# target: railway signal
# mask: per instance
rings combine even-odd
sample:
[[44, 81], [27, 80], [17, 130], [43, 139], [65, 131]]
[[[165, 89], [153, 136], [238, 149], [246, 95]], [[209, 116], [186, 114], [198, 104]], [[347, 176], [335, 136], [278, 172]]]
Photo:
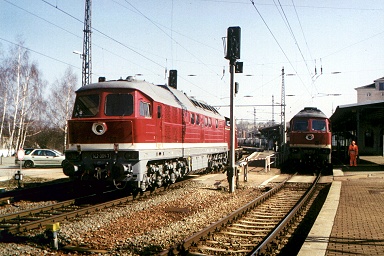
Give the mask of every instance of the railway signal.
[[236, 62], [235, 65], [235, 73], [243, 73], [243, 62]]
[[169, 80], [168, 82], [170, 87], [171, 87], [175, 89], [177, 89], [177, 70], [170, 70], [169, 73]]
[[227, 30], [227, 49], [225, 58], [229, 60], [230, 64], [230, 156], [229, 161], [230, 165], [227, 171], [228, 180], [230, 188], [229, 189], [232, 194], [235, 189], [235, 173], [236, 169], [235, 162], [235, 128], [234, 105], [234, 99], [236, 92], [236, 86], [234, 82], [234, 73], [241, 70], [242, 73], [242, 62], [236, 65], [236, 60], [240, 58], [240, 50], [241, 28], [239, 27], [229, 27]]
[[227, 31], [227, 53], [225, 58], [229, 60], [235, 60], [240, 59], [240, 46], [241, 32], [241, 28], [239, 27], [229, 27]]

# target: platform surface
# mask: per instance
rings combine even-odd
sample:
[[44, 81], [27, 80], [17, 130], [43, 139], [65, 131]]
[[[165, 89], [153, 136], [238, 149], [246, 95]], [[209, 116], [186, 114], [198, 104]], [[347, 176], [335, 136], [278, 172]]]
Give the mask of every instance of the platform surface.
[[370, 157], [360, 157], [364, 160], [364, 164], [353, 167], [334, 169], [333, 181], [325, 203], [308, 236], [300, 251], [299, 255], [321, 256], [358, 255], [384, 255], [384, 169], [382, 166], [384, 163], [384, 157], [378, 156], [372, 156]]

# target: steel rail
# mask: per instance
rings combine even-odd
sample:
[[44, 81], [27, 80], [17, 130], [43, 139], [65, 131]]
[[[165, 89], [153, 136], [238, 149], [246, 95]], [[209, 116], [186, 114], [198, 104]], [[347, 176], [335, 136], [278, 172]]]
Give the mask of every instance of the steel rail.
[[49, 211], [55, 210], [72, 205], [75, 203], [75, 199], [71, 199], [73, 200], [69, 200], [62, 202], [57, 203], [50, 205], [37, 208], [18, 212], [0, 216], [0, 227], [1, 229], [1, 224], [6, 223], [6, 221], [14, 219], [22, 219], [20, 218], [31, 216], [31, 215]]
[[212, 224], [206, 228], [200, 231], [189, 237], [177, 245], [174, 246], [169, 249], [162, 252], [157, 255], [175, 255], [181, 252], [187, 252], [190, 247], [199, 242], [202, 238], [219, 229], [223, 226], [238, 218], [242, 216], [260, 204], [265, 201], [278, 192], [283, 188], [285, 184], [292, 176], [287, 178], [277, 186], [240, 208], [229, 215]]
[[[129, 203], [140, 198], [144, 198], [152, 194], [159, 193], [168, 189], [168, 187], [164, 187], [151, 191], [145, 191], [138, 195], [131, 195], [106, 202], [84, 207], [85, 206], [77, 205], [79, 200], [84, 201], [87, 197], [83, 197], [69, 200], [50, 205], [37, 208], [0, 216], [0, 232], [1, 234], [0, 239], [5, 236], [12, 234], [13, 235], [30, 230], [44, 227], [44, 225], [71, 219], [72, 218], [80, 216], [112, 207]], [[174, 184], [173, 189], [181, 186], [189, 180], [187, 178], [186, 180], [182, 180]], [[98, 196], [94, 194], [89, 196], [89, 200], [94, 197]], [[39, 214], [44, 216], [39, 218]], [[73, 206], [73, 209], [69, 208]]]
[[311, 186], [297, 203], [281, 222], [277, 225], [275, 229], [271, 231], [269, 235], [255, 248], [247, 255], [252, 256], [253, 256], [262, 254], [266, 252], [268, 247], [282, 232], [291, 221], [297, 214], [300, 210], [311, 197], [314, 192], [320, 178], [320, 174], [319, 174]]
[[46, 217], [29, 222], [19, 224], [15, 226], [10, 227], [3, 230], [7, 234], [15, 234], [28, 231], [32, 229], [41, 228], [48, 224], [59, 222], [63, 220], [68, 220], [72, 218], [81, 216], [85, 214], [90, 214], [93, 212], [100, 211], [100, 210], [123, 204], [133, 201], [133, 199], [123, 198], [124, 199], [119, 199], [104, 203], [91, 206], [87, 206], [87, 207], [68, 212], [63, 213], [56, 215], [53, 213], [47, 213], [54, 215], [50, 217]]

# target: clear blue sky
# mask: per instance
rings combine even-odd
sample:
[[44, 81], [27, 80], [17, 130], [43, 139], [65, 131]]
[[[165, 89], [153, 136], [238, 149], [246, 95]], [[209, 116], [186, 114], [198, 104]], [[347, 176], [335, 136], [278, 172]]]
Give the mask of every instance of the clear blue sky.
[[[225, 59], [222, 37], [226, 36], [228, 26], [241, 26], [241, 60], [244, 64], [244, 74], [236, 74], [235, 79], [240, 85], [240, 91], [236, 98], [236, 104], [262, 105], [271, 104], [273, 94], [276, 104], [281, 102], [282, 66], [289, 76], [285, 76], [286, 95], [295, 95], [286, 98], [287, 120], [305, 106], [317, 106], [329, 117], [338, 105], [355, 103], [357, 98], [354, 88], [370, 84], [376, 79], [384, 76], [384, 2], [380, 0], [339, 0], [311, 1], [293, 0], [255, 1], [242, 0], [92, 0], [92, 80], [96, 81], [99, 76], [116, 79], [130, 75], [143, 74], [140, 78], [157, 84], [166, 82], [165, 70], [178, 69], [178, 89], [212, 105], [229, 105], [229, 62]], [[36, 61], [49, 84], [62, 77], [67, 67], [71, 66], [78, 76], [81, 87], [81, 58], [72, 51], [82, 51], [84, 11], [84, 1], [76, 0], [0, 0], [0, 50], [6, 51], [20, 36], [31, 51], [31, 59]], [[256, 117], [258, 122], [272, 119], [272, 108], [256, 106]], [[236, 109], [236, 118], [254, 120], [254, 107]], [[275, 120], [280, 121], [279, 108], [275, 107]], [[229, 116], [229, 108], [223, 107], [220, 112]], [[339, 96], [323, 96], [329, 94], [342, 94]]]

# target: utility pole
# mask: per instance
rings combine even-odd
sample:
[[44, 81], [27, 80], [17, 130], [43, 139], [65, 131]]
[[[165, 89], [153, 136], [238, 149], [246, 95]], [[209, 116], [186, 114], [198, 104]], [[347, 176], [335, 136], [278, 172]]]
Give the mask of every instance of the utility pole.
[[82, 63], [82, 86], [84, 86], [91, 83], [92, 81], [92, 69], [91, 48], [91, 0], [85, 0], [85, 11], [84, 28], [83, 32], [84, 32], [83, 46]]

